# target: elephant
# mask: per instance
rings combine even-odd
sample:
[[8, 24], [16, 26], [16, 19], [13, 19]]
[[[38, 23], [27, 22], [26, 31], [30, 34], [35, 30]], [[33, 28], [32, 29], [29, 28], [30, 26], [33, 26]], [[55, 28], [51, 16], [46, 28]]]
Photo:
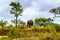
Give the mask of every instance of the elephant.
[[33, 26], [33, 20], [28, 20], [27, 23], [28, 28], [29, 27]]

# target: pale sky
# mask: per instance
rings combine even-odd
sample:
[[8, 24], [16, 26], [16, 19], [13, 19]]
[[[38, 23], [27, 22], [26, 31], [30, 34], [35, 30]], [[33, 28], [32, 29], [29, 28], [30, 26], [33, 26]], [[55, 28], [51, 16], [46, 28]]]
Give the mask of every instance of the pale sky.
[[[10, 15], [10, 9], [11, 9], [9, 5], [11, 1], [16, 1], [20, 2], [23, 8], [23, 11], [22, 16], [21, 16], [18, 18], [24, 21], [26, 21], [32, 19], [43, 17], [48, 18], [48, 17], [53, 18], [55, 16], [51, 13], [49, 13], [49, 11], [51, 8], [60, 7], [60, 0], [0, 0], [0, 20], [5, 20], [9, 21], [15, 18], [14, 17], [11, 13]], [[54, 21], [56, 23], [60, 23], [60, 18], [55, 18]]]

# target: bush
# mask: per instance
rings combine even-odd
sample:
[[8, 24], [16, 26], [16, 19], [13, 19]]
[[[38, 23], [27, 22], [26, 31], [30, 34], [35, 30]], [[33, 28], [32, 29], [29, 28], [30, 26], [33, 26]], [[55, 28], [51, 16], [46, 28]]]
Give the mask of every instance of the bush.
[[60, 25], [55, 23], [55, 24], [52, 25], [56, 28], [57, 33], [58, 32], [60, 32], [59, 29], [60, 31]]
[[20, 30], [16, 29], [11, 29], [8, 34], [8, 37], [15, 38], [19, 38], [20, 36]]
[[7, 30], [3, 29], [0, 29], [0, 35], [7, 35], [9, 31], [10, 30], [5, 29]]

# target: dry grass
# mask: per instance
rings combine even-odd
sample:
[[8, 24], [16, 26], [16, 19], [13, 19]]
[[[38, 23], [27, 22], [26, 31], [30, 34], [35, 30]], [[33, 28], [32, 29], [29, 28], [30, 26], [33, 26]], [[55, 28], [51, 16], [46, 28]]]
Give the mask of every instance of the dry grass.
[[[14, 38], [14, 39], [12, 39], [12, 40], [60, 40], [60, 32], [56, 32], [56, 28], [54, 26], [49, 26], [49, 27], [47, 26], [45, 27], [44, 26], [38, 26], [38, 27], [36, 26], [36, 27], [31, 27], [31, 28], [24, 28], [24, 29], [14, 28], [15, 30], [14, 31], [15, 31], [15, 33], [19, 33], [20, 34], [20, 37], [19, 38]], [[12, 37], [7, 37], [7, 36], [0, 36], [0, 39], [2, 40], [2, 38], [5, 38], [6, 39], [7, 38], [7, 40], [11, 40], [10, 38]], [[12, 29], [10, 29], [11, 31]], [[19, 32], [18, 29], [19, 29]], [[17, 29], [17, 30], [16, 30]], [[16, 32], [17, 31], [17, 32]], [[11, 35], [12, 36], [12, 35]]]
[[0, 36], [0, 40], [1, 39], [5, 37], [9, 37], [7, 36]]

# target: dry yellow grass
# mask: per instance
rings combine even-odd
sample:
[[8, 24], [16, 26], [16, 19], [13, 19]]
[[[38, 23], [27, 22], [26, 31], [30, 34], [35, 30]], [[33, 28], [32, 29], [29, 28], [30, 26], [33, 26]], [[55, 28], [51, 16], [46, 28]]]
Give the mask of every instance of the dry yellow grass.
[[9, 37], [7, 36], [0, 36], [0, 40], [1, 39], [5, 37]]

